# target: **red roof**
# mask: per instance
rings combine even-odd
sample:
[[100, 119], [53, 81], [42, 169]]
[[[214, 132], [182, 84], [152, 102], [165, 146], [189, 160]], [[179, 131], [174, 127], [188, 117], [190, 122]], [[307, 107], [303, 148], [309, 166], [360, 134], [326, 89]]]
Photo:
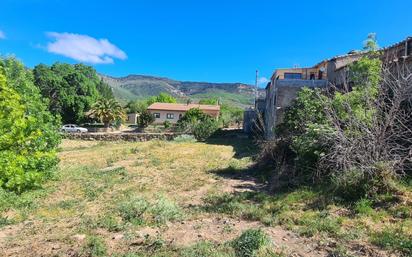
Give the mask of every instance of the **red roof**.
[[153, 103], [146, 109], [151, 110], [162, 110], [181, 111], [187, 111], [194, 108], [199, 108], [200, 110], [207, 111], [220, 111], [220, 106], [218, 105], [212, 105], [192, 104], [188, 104], [168, 103]]

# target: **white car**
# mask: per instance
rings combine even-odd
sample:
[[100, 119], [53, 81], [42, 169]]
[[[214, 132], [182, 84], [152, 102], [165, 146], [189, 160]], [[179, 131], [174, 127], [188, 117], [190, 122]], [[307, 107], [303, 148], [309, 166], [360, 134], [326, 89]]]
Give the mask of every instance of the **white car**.
[[61, 129], [62, 132], [78, 132], [76, 133], [88, 132], [88, 130], [86, 128], [80, 127], [74, 124], [65, 124], [67, 125], [63, 125]]

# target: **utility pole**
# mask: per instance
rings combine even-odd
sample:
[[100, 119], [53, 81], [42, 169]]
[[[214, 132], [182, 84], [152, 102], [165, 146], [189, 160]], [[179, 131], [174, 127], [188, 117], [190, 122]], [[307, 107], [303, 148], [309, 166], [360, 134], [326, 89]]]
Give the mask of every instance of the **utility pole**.
[[255, 84], [255, 109], [257, 109], [257, 105], [258, 93], [258, 75], [259, 71], [257, 70], [256, 69]]

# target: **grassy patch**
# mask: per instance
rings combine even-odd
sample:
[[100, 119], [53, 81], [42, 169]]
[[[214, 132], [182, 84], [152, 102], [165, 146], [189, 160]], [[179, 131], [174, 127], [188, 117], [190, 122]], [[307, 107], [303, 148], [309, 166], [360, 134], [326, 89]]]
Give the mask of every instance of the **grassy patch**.
[[388, 227], [384, 228], [381, 232], [373, 233], [371, 239], [373, 243], [383, 248], [397, 251], [401, 252], [405, 256], [412, 256], [412, 235], [406, 233], [403, 227], [399, 226], [397, 227]]
[[87, 242], [86, 243], [83, 247], [82, 256], [93, 257], [103, 257], [107, 256], [107, 248], [106, 244], [103, 239], [97, 236], [91, 236], [87, 238]]
[[[410, 184], [404, 184], [404, 193], [397, 195], [382, 195], [371, 201], [362, 199], [354, 203], [345, 203], [322, 191], [311, 188], [300, 188], [273, 195], [258, 191], [231, 193], [220, 193], [237, 186], [225, 182], [227, 178], [261, 175], [266, 171], [254, 170], [252, 156], [255, 150], [252, 143], [242, 139], [226, 138], [212, 138], [204, 143], [190, 141], [174, 142], [157, 141], [133, 143], [121, 142], [89, 143], [64, 141], [65, 145], [59, 155], [61, 159], [59, 172], [41, 188], [18, 195], [0, 190], [0, 227], [17, 224], [30, 217], [30, 225], [17, 227], [16, 232], [10, 231], [11, 235], [2, 249], [13, 254], [17, 248], [25, 251], [21, 256], [42, 255], [43, 249], [31, 249], [30, 245], [40, 245], [45, 239], [54, 241], [64, 249], [69, 248], [83, 256], [105, 256], [109, 253], [116, 257], [151, 256], [188, 256], [236, 257], [252, 255], [258, 257], [282, 255], [272, 251], [273, 246], [259, 243], [263, 236], [260, 232], [248, 232], [233, 241], [223, 242], [202, 241], [183, 247], [169, 244], [169, 238], [162, 239], [162, 232], [168, 229], [167, 223], [179, 223], [186, 219], [228, 217], [257, 221], [269, 226], [281, 225], [285, 228], [309, 237], [314, 236], [326, 244], [332, 241], [344, 246], [352, 240], [372, 243], [386, 249], [407, 255], [411, 228]], [[224, 236], [232, 237], [239, 229], [230, 223], [221, 227]], [[70, 240], [74, 233], [89, 236], [83, 241]], [[348, 257], [346, 249], [335, 249], [334, 256]], [[199, 231], [207, 229], [205, 223], [199, 222]], [[139, 240], [144, 236], [144, 243], [134, 244], [134, 240]], [[254, 249], [252, 253], [238, 249]], [[401, 230], [395, 229], [400, 224], [404, 224]], [[151, 236], [142, 235], [146, 229]], [[171, 224], [179, 227], [186, 227], [181, 224]], [[113, 236], [122, 236], [117, 239]]]
[[169, 221], [175, 221], [181, 219], [183, 216], [183, 212], [180, 207], [173, 202], [166, 198], [162, 196], [151, 202], [144, 197], [133, 197], [122, 202], [118, 205], [117, 209], [119, 214], [125, 222], [131, 223], [135, 225], [144, 225], [142, 224], [151, 225], [162, 225]]
[[118, 232], [123, 230], [124, 229], [124, 225], [118, 217], [110, 213], [107, 214], [99, 217], [97, 221], [97, 227], [103, 228], [110, 232]]
[[202, 241], [192, 246], [182, 249], [181, 252], [180, 256], [185, 257], [230, 257], [234, 256], [234, 252], [232, 248], [227, 245], [217, 245], [211, 242], [206, 241]]
[[274, 256], [274, 252], [272, 252], [271, 247], [271, 242], [269, 238], [262, 230], [258, 229], [250, 229], [242, 233], [238, 238], [234, 240], [232, 244], [238, 257], [253, 257]]
[[290, 215], [290, 212], [301, 210], [303, 206], [305, 206], [314, 201], [317, 193], [305, 189], [291, 193], [286, 193], [275, 196], [270, 196], [265, 193], [251, 192], [244, 192], [236, 194], [225, 194], [208, 196], [205, 200], [205, 210], [213, 212], [226, 213], [236, 217], [241, 217], [249, 220], [260, 221], [268, 225], [281, 224], [287, 224], [295, 222], [294, 218], [298, 212], [294, 215]]
[[319, 212], [315, 211], [311, 212], [307, 211], [295, 222], [300, 226], [298, 230], [302, 235], [309, 236], [313, 236], [319, 233], [325, 232], [330, 235], [337, 235], [340, 233], [342, 222], [342, 218], [339, 217], [337, 218], [330, 216], [327, 211]]
[[[310, 237], [321, 234], [326, 237], [330, 237], [345, 241], [360, 239], [368, 239], [373, 232], [383, 224], [387, 224], [394, 221], [398, 224], [403, 221], [397, 219], [402, 218], [410, 224], [410, 207], [393, 201], [393, 197], [383, 197], [375, 202], [368, 200], [362, 199], [352, 205], [343, 205], [336, 201], [325, 199], [324, 194], [318, 191], [305, 188], [283, 193], [272, 196], [265, 193], [251, 192], [245, 192], [233, 194], [226, 193], [226, 194], [209, 195], [205, 200], [204, 211], [209, 212], [225, 213], [235, 217], [255, 221], [259, 221], [267, 225], [281, 225], [304, 236]], [[391, 212], [379, 207], [383, 200], [386, 204], [390, 200]], [[391, 217], [390, 213], [397, 214]]]

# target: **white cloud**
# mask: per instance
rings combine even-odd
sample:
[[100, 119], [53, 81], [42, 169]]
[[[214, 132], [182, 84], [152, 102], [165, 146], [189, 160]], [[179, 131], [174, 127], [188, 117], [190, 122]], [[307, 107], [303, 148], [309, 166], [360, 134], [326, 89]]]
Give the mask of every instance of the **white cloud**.
[[5, 34], [1, 29], [0, 31], [0, 39], [6, 39], [6, 35]]
[[261, 85], [266, 85], [269, 81], [270, 80], [265, 77], [260, 77], [258, 80], [258, 84]]
[[108, 64], [113, 63], [115, 58], [123, 60], [127, 58], [126, 53], [110, 42], [106, 39], [96, 39], [87, 35], [83, 35], [70, 33], [64, 33], [50, 32], [46, 34], [54, 41], [47, 44], [47, 51], [53, 53], [62, 55], [73, 59], [82, 62], [96, 64]]

